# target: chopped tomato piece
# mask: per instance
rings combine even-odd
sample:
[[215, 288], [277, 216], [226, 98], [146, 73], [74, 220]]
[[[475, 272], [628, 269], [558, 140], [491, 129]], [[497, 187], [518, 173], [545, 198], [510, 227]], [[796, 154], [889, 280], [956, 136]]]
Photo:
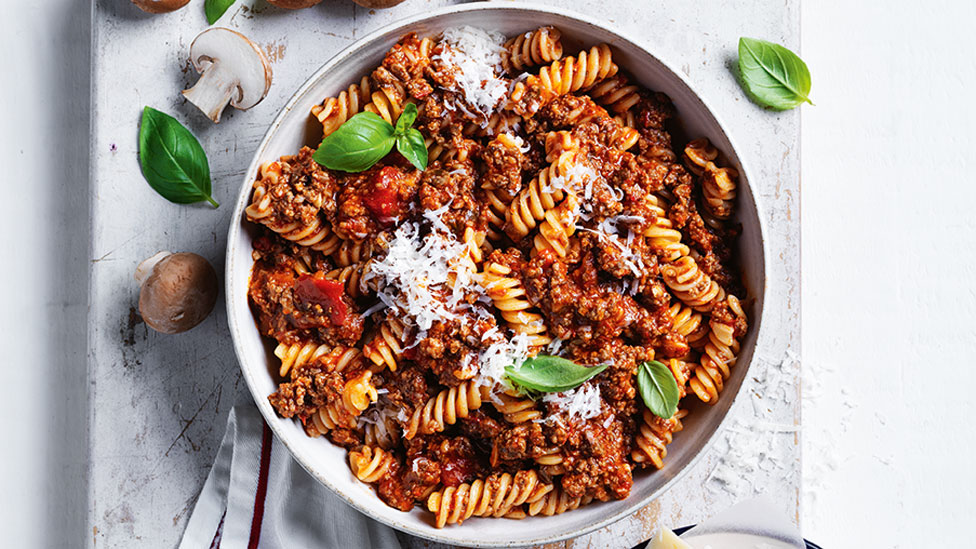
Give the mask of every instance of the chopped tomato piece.
[[302, 302], [320, 306], [324, 312], [328, 314], [333, 325], [340, 325], [345, 322], [348, 314], [348, 308], [342, 297], [345, 291], [343, 284], [337, 281], [322, 279], [308, 275], [302, 275], [295, 286], [295, 297]]
[[472, 459], [463, 456], [459, 456], [452, 459], [445, 460], [441, 465], [441, 482], [446, 486], [458, 486], [472, 477], [476, 469], [476, 464]]
[[373, 176], [372, 187], [364, 201], [367, 208], [379, 221], [387, 221], [394, 217], [402, 207], [398, 189], [398, 181], [401, 176], [400, 171], [391, 166], [384, 166]]

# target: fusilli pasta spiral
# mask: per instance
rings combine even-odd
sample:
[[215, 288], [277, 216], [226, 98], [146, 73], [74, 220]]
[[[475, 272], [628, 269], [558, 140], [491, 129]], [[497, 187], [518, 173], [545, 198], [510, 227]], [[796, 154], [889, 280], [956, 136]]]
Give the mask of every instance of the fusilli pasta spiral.
[[525, 397], [519, 397], [511, 394], [501, 393], [492, 400], [492, 404], [498, 412], [502, 413], [505, 419], [508, 423], [517, 424], [535, 420], [542, 417], [542, 413], [532, 399]]
[[[386, 450], [392, 449], [400, 440], [400, 429], [392, 415], [381, 415], [374, 421], [366, 422], [363, 426], [363, 438], [364, 444], [371, 446], [378, 446]], [[367, 417], [364, 415], [359, 418]]]
[[526, 298], [526, 293], [521, 281], [512, 276], [512, 270], [507, 266], [497, 263], [488, 263], [482, 275], [482, 284], [486, 292], [500, 312], [508, 327], [517, 333], [527, 334], [530, 338], [530, 346], [536, 349], [552, 342], [541, 315], [531, 306]]
[[352, 429], [356, 428], [356, 418], [347, 412], [342, 404], [338, 402], [322, 407], [310, 417], [305, 426], [306, 431], [309, 435], [314, 437], [324, 435], [330, 431], [339, 427]]
[[[709, 321], [710, 332], [698, 366], [694, 369], [694, 375], [690, 380], [690, 386], [693, 392], [704, 402], [714, 404], [724, 387], [724, 383], [730, 375], [730, 370], [736, 361], [736, 356], [739, 350], [739, 343], [734, 337], [734, 326], [719, 322], [714, 318]], [[745, 317], [737, 299], [733, 296], [728, 297], [729, 308], [738, 316]]]
[[561, 449], [559, 447], [547, 448], [543, 455], [535, 457], [534, 460], [539, 466], [548, 467], [559, 466], [563, 464], [564, 460], [564, 456]]
[[672, 319], [672, 331], [673, 331], [685, 337], [688, 344], [693, 347], [698, 347], [704, 340], [707, 336], [708, 330], [707, 324], [703, 323], [701, 314], [697, 312], [690, 307], [684, 306], [680, 303], [673, 303], [669, 308], [669, 312]]
[[581, 52], [575, 57], [568, 57], [562, 60], [558, 60], [540, 70], [538, 75], [531, 76], [523, 83], [519, 81], [512, 93], [511, 100], [516, 103], [522, 98], [528, 86], [535, 86], [548, 90], [557, 95], [563, 95], [575, 92], [592, 85], [598, 81], [616, 74], [618, 70], [617, 65], [613, 63], [611, 50], [608, 45], [602, 44]]
[[[322, 252], [327, 255], [333, 253], [338, 246], [340, 241], [327, 224], [317, 215], [310, 224], [303, 225], [297, 221], [281, 224], [270, 222], [272, 212], [271, 207], [273, 197], [268, 192], [268, 188], [273, 185], [282, 175], [282, 167], [280, 161], [264, 163], [260, 168], [259, 175], [253, 185], [254, 189], [251, 202], [245, 211], [248, 220], [263, 224], [287, 240]], [[316, 207], [320, 207], [322, 203], [312, 203]]]
[[560, 161], [567, 162], [573, 159], [573, 155], [565, 156], [569, 153], [573, 153], [579, 150], [580, 146], [579, 140], [570, 131], [562, 130], [560, 131], [553, 131], [546, 134], [545, 142], [546, 160], [551, 163]]
[[386, 475], [395, 459], [393, 455], [379, 446], [364, 445], [360, 448], [349, 452], [349, 463], [353, 473], [360, 481], [368, 483], [375, 483], [380, 481]]
[[404, 106], [407, 101], [404, 100], [404, 92], [402, 89], [386, 87], [374, 92], [370, 96], [371, 102], [362, 109], [367, 112], [371, 112], [380, 116], [388, 123], [395, 125], [403, 111]]
[[664, 202], [652, 194], [647, 195], [648, 203], [648, 209], [655, 214], [652, 224], [643, 233], [650, 248], [654, 250], [667, 262], [671, 262], [679, 258], [690, 254], [689, 247], [681, 242], [682, 236], [681, 232], [675, 229], [673, 224], [663, 209]]
[[689, 378], [695, 366], [677, 358], [672, 358], [668, 360], [667, 365], [673, 376], [679, 389], [679, 398], [683, 398], [687, 393], [687, 387]]
[[278, 373], [282, 377], [288, 376], [292, 371], [300, 369], [305, 365], [319, 360], [333, 350], [330, 346], [323, 344], [318, 344], [311, 342], [302, 342], [289, 345], [280, 342], [273, 352], [281, 361], [281, 365]]
[[371, 241], [365, 240], [353, 240], [343, 240], [332, 256], [338, 267], [343, 268], [349, 267], [358, 264], [362, 264], [372, 257], [374, 247]]
[[402, 321], [394, 318], [389, 318], [380, 325], [380, 330], [363, 348], [363, 354], [379, 368], [385, 367], [392, 371], [397, 371], [397, 361], [403, 352], [405, 333], [406, 329]]
[[507, 41], [504, 46], [506, 54], [502, 56], [503, 68], [509, 72], [521, 71], [529, 67], [552, 62], [561, 58], [563, 51], [562, 45], [560, 40], [561, 34], [559, 30], [551, 26], [547, 26], [520, 35]]
[[700, 270], [693, 258], [689, 256], [683, 256], [661, 268], [661, 274], [666, 284], [679, 299], [685, 304], [700, 312], [709, 312], [714, 304], [724, 299], [726, 294], [722, 288], [704, 272]]
[[528, 514], [531, 516], [543, 515], [544, 516], [551, 516], [579, 508], [581, 506], [589, 504], [593, 499], [591, 496], [571, 497], [560, 487], [556, 487], [540, 498], [528, 504]]
[[642, 407], [642, 415], [639, 430], [631, 456], [634, 462], [641, 464], [649, 462], [659, 469], [663, 466], [663, 460], [667, 454], [667, 445], [672, 442], [673, 433], [683, 429], [681, 419], [687, 415], [687, 411], [679, 409], [671, 419], [663, 419], [655, 415], [646, 407]]
[[485, 190], [485, 196], [488, 201], [488, 211], [487, 209], [489, 227], [487, 233], [487, 238], [493, 242], [497, 242], [501, 240], [506, 221], [506, 216], [512, 201], [506, 201], [501, 191], [494, 189]]
[[358, 298], [364, 296], [367, 290], [367, 286], [364, 280], [364, 276], [368, 271], [369, 265], [369, 261], [361, 263], [357, 263], [335, 269], [330, 271], [325, 274], [325, 279], [338, 281], [343, 284], [347, 294], [353, 298]]
[[564, 201], [558, 206], [546, 212], [544, 221], [540, 225], [534, 240], [534, 254], [547, 250], [553, 251], [560, 257], [565, 257], [569, 248], [570, 238], [575, 232], [579, 211], [579, 202], [574, 193], [569, 193]]
[[738, 176], [738, 172], [730, 167], [718, 168], [714, 162], [718, 156], [718, 151], [704, 137], [688, 143], [684, 150], [685, 163], [689, 170], [702, 177], [703, 206], [708, 215], [704, 216], [708, 222], [710, 217], [720, 222], [732, 217], [737, 186], [735, 180]]
[[[639, 90], [638, 86], [630, 84], [624, 76], [617, 75], [599, 82], [587, 91], [588, 95], [597, 103], [618, 115], [623, 115], [629, 112], [640, 100]], [[628, 125], [633, 128], [633, 123]]]
[[462, 135], [468, 136], [487, 137], [496, 136], [505, 133], [511, 133], [517, 131], [521, 125], [522, 119], [518, 114], [503, 111], [493, 113], [487, 120], [480, 122], [471, 122], [466, 124], [462, 131]]
[[343, 91], [336, 97], [327, 98], [322, 104], [312, 107], [311, 114], [317, 118], [323, 127], [323, 137], [330, 135], [351, 117], [361, 111], [370, 100], [371, 91], [369, 77], [364, 76], [359, 83], [350, 85], [348, 89]]
[[443, 431], [447, 426], [456, 424], [457, 420], [468, 417], [470, 411], [481, 408], [483, 396], [487, 394], [488, 388], [480, 387], [472, 380], [468, 380], [455, 387], [451, 387], [443, 390], [421, 407], [416, 409], [411, 416], [405, 429], [404, 437], [409, 440], [418, 434], [429, 434]]
[[372, 385], [371, 380], [373, 373], [369, 370], [365, 370], [347, 380], [343, 388], [342, 395], [342, 401], [349, 413], [355, 416], [360, 414], [372, 403], [377, 401], [378, 397], [377, 389]]
[[542, 169], [518, 195], [513, 201], [506, 212], [505, 230], [514, 240], [518, 240], [528, 235], [545, 217], [547, 211], [551, 210], [564, 198], [563, 190], [554, 188], [550, 180], [554, 169], [550, 166]]
[[494, 474], [483, 480], [479, 479], [469, 483], [464, 483], [456, 487], [448, 487], [432, 493], [427, 500], [427, 509], [436, 514], [436, 525], [440, 528], [447, 524], [459, 524], [473, 516], [483, 517], [488, 516], [501, 517], [527, 502], [531, 503], [537, 501], [552, 490], [553, 486], [541, 482], [536, 472], [531, 470], [518, 471], [514, 476], [508, 473]]

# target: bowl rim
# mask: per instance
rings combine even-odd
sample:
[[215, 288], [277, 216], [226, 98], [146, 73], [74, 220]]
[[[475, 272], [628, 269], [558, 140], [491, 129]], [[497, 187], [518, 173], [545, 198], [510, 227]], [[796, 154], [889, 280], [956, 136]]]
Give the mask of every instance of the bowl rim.
[[[393, 31], [410, 27], [436, 17], [465, 12], [505, 12], [538, 13], [571, 19], [612, 34], [635, 53], [646, 56], [675, 76], [691, 93], [690, 97], [713, 118], [722, 134], [729, 142], [750, 190], [749, 197], [756, 213], [763, 266], [762, 273], [762, 288], [751, 288], [761, 300], [762, 306], [750, 329], [756, 331], [755, 345], [746, 370], [755, 363], [763, 340], [769, 283], [767, 275], [770, 262], [764, 212], [747, 159], [742, 156], [729, 127], [684, 74], [643, 46], [632, 36], [586, 15], [559, 7], [520, 1], [503, 2], [482, 2], [447, 6], [415, 14], [386, 24], [357, 39], [331, 57], [302, 83], [288, 100], [270, 125], [256, 148], [251, 162], [245, 171], [228, 231], [225, 259], [225, 307], [236, 358], [254, 403], [278, 440], [309, 475], [363, 515], [406, 533], [435, 542], [451, 544], [458, 543], [458, 536], [441, 536], [388, 517], [375, 514], [351, 495], [344, 493], [325, 475], [310, 469], [305, 455], [291, 446], [282, 431], [277, 417], [258, 385], [252, 370], [244, 367], [246, 354], [241, 343], [239, 319], [231, 290], [234, 281], [236, 244], [242, 230], [242, 219], [249, 200], [252, 183], [250, 176], [260, 164], [261, 156], [285, 119], [308, 90], [337, 65], [354, 60], [355, 54], [366, 45]], [[741, 384], [718, 425], [706, 438], [699, 451], [678, 471], [655, 491], [640, 499], [636, 499], [620, 512], [567, 532], [529, 540], [507, 541], [463, 540], [470, 547], [516, 547], [558, 542], [584, 535], [617, 522], [643, 508], [664, 494], [698, 464], [714, 445], [728, 426], [733, 410], [743, 393]], [[473, 534], [476, 530], [469, 528], [464, 532]]]

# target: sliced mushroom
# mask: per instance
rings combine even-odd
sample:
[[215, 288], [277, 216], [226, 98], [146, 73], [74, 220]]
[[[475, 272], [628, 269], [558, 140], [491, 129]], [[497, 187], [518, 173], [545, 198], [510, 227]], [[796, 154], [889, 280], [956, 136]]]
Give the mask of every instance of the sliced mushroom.
[[403, 2], [405, 0], [352, 0], [357, 4], [364, 7], [369, 8], [375, 8], [380, 9], [389, 8], [397, 5]]
[[268, 0], [269, 3], [281, 8], [294, 10], [307, 8], [318, 4], [323, 0]]
[[221, 113], [228, 103], [239, 110], [246, 110], [256, 105], [266, 96], [272, 82], [272, 72], [266, 57], [256, 45], [243, 35], [230, 29], [214, 27], [200, 33], [190, 46], [191, 63], [201, 76], [194, 86], [182, 92], [186, 99], [198, 107], [215, 123], [219, 122]]
[[172, 12], [185, 6], [191, 0], [132, 0], [132, 3], [145, 12], [155, 14]]
[[217, 276], [213, 268], [205, 258], [193, 253], [173, 253], [163, 251], [143, 261], [136, 269], [135, 277], [141, 284], [139, 303], [140, 314], [147, 325], [159, 332], [169, 334], [182, 333], [201, 323], [212, 311], [216, 302], [218, 290]]

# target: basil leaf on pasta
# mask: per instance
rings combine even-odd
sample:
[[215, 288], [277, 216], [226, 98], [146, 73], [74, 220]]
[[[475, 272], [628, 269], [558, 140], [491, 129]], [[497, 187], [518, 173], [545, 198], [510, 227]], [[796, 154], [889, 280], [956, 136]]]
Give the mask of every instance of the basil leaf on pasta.
[[139, 134], [139, 158], [143, 175], [151, 187], [164, 198], [175, 203], [185, 204], [206, 201], [216, 207], [220, 205], [211, 197], [211, 182], [209, 166], [206, 154], [197, 139], [173, 117], [147, 106], [143, 112]]
[[676, 413], [679, 396], [679, 390], [672, 373], [666, 365], [656, 361], [643, 362], [639, 367], [637, 376], [638, 386], [642, 399], [649, 410], [660, 418], [669, 419]]
[[777, 110], [786, 110], [794, 108], [804, 102], [812, 103], [808, 96], [811, 88], [811, 76], [805, 63], [794, 53], [781, 45], [757, 39], [741, 37], [739, 41], [738, 48], [739, 57], [738, 63], [741, 82], [748, 95], [759, 104]]
[[609, 364], [603, 364], [591, 367], [580, 365], [564, 358], [544, 355], [526, 359], [518, 369], [513, 366], [506, 367], [506, 375], [514, 383], [521, 387], [532, 390], [547, 393], [568, 391], [577, 387], [589, 379], [605, 370]]
[[326, 137], [313, 155], [314, 160], [327, 168], [347, 172], [361, 172], [374, 165], [391, 151], [395, 143], [394, 127], [373, 112], [362, 112], [353, 116], [334, 132]]
[[423, 135], [417, 129], [409, 129], [406, 134], [396, 138], [396, 143], [398, 151], [418, 169], [423, 170], [427, 167], [428, 159], [428, 153]]
[[404, 107], [403, 111], [397, 121], [395, 129], [395, 135], [398, 137], [406, 135], [418, 116], [418, 110], [415, 104], [411, 103], [407, 103]]
[[206, 0], [204, 7], [208, 24], [213, 25], [227, 10], [230, 6], [234, 4], [236, 0]]

